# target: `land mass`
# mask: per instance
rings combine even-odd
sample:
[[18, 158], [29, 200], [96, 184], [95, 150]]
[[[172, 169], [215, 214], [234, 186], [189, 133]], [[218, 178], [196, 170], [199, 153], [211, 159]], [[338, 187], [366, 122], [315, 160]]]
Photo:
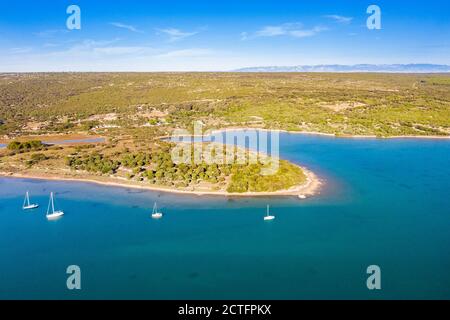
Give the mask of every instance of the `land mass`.
[[[8, 146], [0, 150], [0, 171], [4, 175], [19, 177], [32, 177], [90, 181], [185, 193], [241, 195], [309, 195], [309, 185], [317, 192], [318, 178], [303, 167], [281, 160], [280, 170], [271, 176], [262, 175], [267, 164], [260, 161], [253, 163], [238, 157], [231, 163], [208, 164], [189, 161], [183, 165], [175, 164], [170, 158], [172, 144], [161, 140], [161, 136], [170, 136], [177, 128], [193, 134], [193, 123], [201, 121], [205, 129], [251, 128], [323, 134], [341, 137], [427, 137], [450, 138], [450, 75], [443, 74], [248, 73], [51, 73], [47, 74], [0, 74], [0, 143]], [[47, 145], [48, 141], [57, 142], [59, 138], [73, 143]]]
[[424, 64], [358, 64], [356, 65], [311, 65], [289, 66], [275, 66], [255, 67], [251, 67], [234, 70], [237, 72], [319, 72], [348, 73], [358, 72], [371, 73], [450, 73], [450, 65]]
[[131, 135], [137, 138], [170, 135], [174, 128], [190, 128], [193, 121], [203, 121], [207, 129], [219, 129], [231, 127], [252, 127], [343, 135], [365, 135], [381, 137], [398, 136], [450, 136], [450, 74], [302, 73], [51, 73], [46, 74], [0, 74], [0, 135], [7, 139], [28, 135], [83, 133], [111, 135]]
[[[161, 141], [147, 149], [136, 147], [132, 149], [134, 141], [110, 141], [105, 139], [102, 143], [83, 143], [81, 138], [70, 144], [60, 136], [60, 141], [55, 140], [53, 145], [48, 145], [38, 140], [23, 141], [15, 140], [8, 143], [7, 148], [1, 151], [0, 175], [10, 177], [92, 182], [102, 184], [147, 189], [159, 191], [204, 195], [251, 196], [271, 195], [307, 197], [316, 193], [321, 183], [312, 172], [288, 162], [234, 146], [228, 146], [229, 150], [223, 144], [214, 144], [196, 143], [188, 145], [187, 160], [181, 163], [175, 163], [172, 158], [174, 143]], [[215, 153], [215, 163], [200, 159], [200, 162], [194, 162], [194, 155], [203, 150], [208, 145], [209, 154]], [[232, 158], [225, 157], [231, 153]]]

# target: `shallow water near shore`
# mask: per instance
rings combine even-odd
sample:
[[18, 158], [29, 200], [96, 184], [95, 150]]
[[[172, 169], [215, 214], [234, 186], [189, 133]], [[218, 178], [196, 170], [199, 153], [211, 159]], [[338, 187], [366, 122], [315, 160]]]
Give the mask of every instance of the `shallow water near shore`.
[[[306, 200], [291, 198], [244, 198], [202, 197], [109, 187], [83, 183], [0, 178], [0, 299], [102, 299], [106, 298], [137, 299], [378, 299], [450, 299], [450, 152], [450, 141], [398, 139], [392, 140], [362, 139], [344, 139], [282, 133], [280, 137], [281, 157], [307, 167], [327, 181], [320, 195]], [[66, 289], [66, 268], [70, 265], [80, 265], [82, 273], [82, 291], [71, 292]], [[372, 292], [366, 288], [366, 270], [369, 265], [379, 265], [382, 270], [382, 291]], [[44, 218], [50, 191], [56, 191], [56, 206], [67, 213], [62, 219], [50, 222]], [[42, 205], [38, 210], [27, 212], [21, 210], [24, 194], [29, 189], [33, 201]], [[161, 221], [150, 220], [151, 208], [156, 200], [166, 215]], [[278, 218], [269, 223], [262, 221], [267, 203]]]

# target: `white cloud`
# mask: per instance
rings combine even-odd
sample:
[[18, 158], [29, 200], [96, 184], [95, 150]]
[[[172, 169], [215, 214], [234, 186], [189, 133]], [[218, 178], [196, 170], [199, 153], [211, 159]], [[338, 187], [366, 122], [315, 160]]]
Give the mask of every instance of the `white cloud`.
[[329, 28], [318, 26], [311, 29], [303, 30], [294, 30], [290, 32], [290, 34], [291, 36], [299, 38], [310, 37], [317, 35], [317, 34], [327, 30]]
[[36, 72], [45, 71], [49, 72], [66, 71], [84, 71], [88, 72], [99, 71], [167, 71], [222, 71], [234, 69], [243, 63], [233, 64], [227, 60], [227, 53], [219, 52], [206, 48], [182, 48], [172, 49], [155, 48], [144, 46], [133, 46], [121, 45], [112, 41], [101, 41], [85, 40], [64, 48], [50, 51], [36, 49], [31, 52], [24, 51], [19, 54], [13, 54], [5, 52], [0, 52], [0, 72]]
[[286, 27], [284, 26], [267, 26], [256, 32], [256, 36], [259, 37], [270, 37], [284, 35], [288, 33], [288, 31]]
[[185, 32], [175, 28], [168, 28], [166, 29], [158, 29], [156, 30], [168, 36], [169, 36], [169, 41], [173, 42], [187, 38], [195, 35], [199, 33], [197, 32]]
[[297, 38], [301, 38], [310, 37], [314, 36], [324, 31], [328, 30], [328, 28], [321, 26], [315, 26], [314, 28], [308, 29], [303, 28], [302, 24], [298, 23], [286, 23], [281, 25], [275, 26], [266, 26], [257, 31], [252, 35], [250, 35], [246, 32], [241, 33], [241, 39], [246, 40], [251, 38], [266, 37], [289, 36]]
[[45, 30], [33, 33], [33, 35], [34, 35], [41, 38], [49, 38], [54, 37], [61, 34], [65, 34], [69, 32], [68, 30], [64, 29], [55, 29], [53, 30]]
[[144, 33], [138, 29], [134, 26], [125, 24], [118, 22], [113, 22], [109, 24], [115, 27], [128, 30], [132, 32], [139, 33]]
[[58, 43], [50, 42], [46, 42], [48, 43], [44, 43], [43, 47], [46, 48], [51, 48], [58, 47], [59, 45]]
[[136, 54], [145, 52], [151, 48], [146, 47], [130, 46], [113, 46], [111, 47], [105, 47], [93, 48], [93, 53], [97, 54], [114, 55], [123, 55]]
[[192, 49], [186, 49], [170, 51], [166, 53], [158, 55], [157, 57], [162, 58], [170, 58], [189, 57], [194, 57], [205, 56], [213, 54], [213, 51], [209, 49], [202, 49], [194, 48]]
[[[104, 40], [100, 41], [96, 40], [85, 40], [74, 44], [66, 48], [62, 48], [58, 50], [36, 53], [36, 59], [55, 58], [61, 58], [61, 57], [73, 59], [84, 59], [88, 60], [96, 58], [100, 58], [106, 56], [121, 56], [125, 57], [154, 51], [151, 47], [132, 46], [123, 46], [115, 45], [120, 39], [114, 39], [112, 40]], [[44, 48], [51, 48], [54, 46], [48, 46], [44, 45]]]
[[334, 14], [332, 15], [327, 15], [323, 17], [330, 19], [331, 19], [339, 23], [346, 24], [348, 24], [352, 22], [353, 21], [353, 17], [348, 17]]
[[12, 48], [10, 49], [10, 53], [15, 54], [23, 54], [32, 52], [34, 50], [30, 47], [19, 47], [17, 48]]

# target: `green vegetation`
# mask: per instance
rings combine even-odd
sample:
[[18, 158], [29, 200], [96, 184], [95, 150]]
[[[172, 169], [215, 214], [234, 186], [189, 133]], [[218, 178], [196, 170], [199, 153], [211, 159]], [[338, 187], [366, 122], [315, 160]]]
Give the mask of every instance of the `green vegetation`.
[[[316, 131], [341, 135], [450, 135], [450, 75], [402, 74], [323, 74], [279, 73], [257, 74], [235, 73], [174, 73], [170, 74], [148, 73], [107, 73], [67, 74], [50, 74], [0, 75], [0, 118], [6, 123], [0, 126], [0, 133], [9, 134], [30, 131], [29, 122], [39, 123], [38, 133], [90, 130], [103, 122], [96, 119], [88, 119], [94, 115], [116, 113], [118, 119], [108, 123], [120, 126], [122, 131], [129, 130], [131, 134], [137, 126], [163, 124], [152, 131], [160, 133], [175, 126], [187, 128], [195, 120], [201, 119], [211, 128], [231, 126], [253, 126], [291, 130]], [[158, 118], [147, 113], [154, 109], [162, 114]]]
[[14, 141], [8, 144], [7, 149], [13, 151], [20, 151], [24, 152], [42, 150], [45, 146], [41, 141], [33, 140], [35, 141], [30, 141], [24, 142]]
[[31, 167], [43, 161], [45, 161], [49, 159], [45, 154], [41, 153], [36, 153], [31, 156], [30, 160], [27, 161], [27, 166], [30, 167]]
[[279, 170], [276, 175], [266, 175], [268, 176], [261, 175], [261, 166], [256, 165], [252, 165], [236, 169], [232, 171], [233, 175], [230, 184], [226, 190], [231, 193], [249, 192], [272, 192], [280, 190], [285, 190], [298, 185], [305, 183], [306, 177], [301, 168], [293, 165], [286, 161], [281, 161]]
[[119, 167], [120, 163], [116, 161], [114, 161], [107, 159], [102, 155], [97, 153], [96, 153], [83, 157], [66, 157], [66, 165], [67, 165], [74, 169], [79, 170], [96, 173], [99, 172], [103, 174], [114, 174]]
[[[135, 182], [160, 185], [187, 190], [218, 190], [232, 192], [265, 192], [287, 189], [305, 182], [305, 173], [298, 167], [283, 160], [276, 175], [263, 176], [264, 163], [251, 164], [237, 161], [231, 164], [212, 165], [205, 163], [176, 164], [171, 161], [171, 145], [162, 142], [158, 137], [170, 135], [174, 129], [192, 130], [193, 121], [202, 121], [207, 129], [218, 129], [230, 127], [247, 127], [328, 133], [339, 135], [375, 135], [381, 137], [405, 135], [450, 136], [450, 74], [370, 74], [232, 73], [76, 73], [50, 74], [0, 74], [0, 138], [10, 143], [7, 148], [0, 151], [0, 172], [17, 172], [23, 170], [80, 176], [110, 176]], [[105, 137], [108, 143], [51, 147], [31, 139], [44, 135], [58, 137], [64, 135], [92, 135]]]
[[116, 175], [121, 172], [125, 172], [128, 179], [157, 185], [181, 188], [186, 188], [205, 183], [220, 187], [231, 193], [260, 192], [268, 192], [287, 189], [302, 184], [306, 181], [306, 177], [300, 168], [282, 160], [278, 174], [267, 176], [262, 175], [261, 170], [268, 165], [261, 163], [251, 164], [247, 161], [241, 164], [236, 161], [231, 164], [208, 164], [204, 162], [197, 164], [193, 162], [176, 164], [171, 159], [170, 146], [166, 145], [154, 153], [117, 153], [109, 157], [96, 152], [83, 155], [76, 154], [66, 158], [66, 165], [77, 171], [84, 171], [104, 175]]

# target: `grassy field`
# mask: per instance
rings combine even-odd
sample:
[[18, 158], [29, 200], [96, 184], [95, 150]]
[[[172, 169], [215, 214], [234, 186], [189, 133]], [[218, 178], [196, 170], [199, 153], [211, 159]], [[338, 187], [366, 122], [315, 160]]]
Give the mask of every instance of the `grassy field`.
[[53, 131], [63, 132], [91, 128], [98, 125], [99, 119], [89, 121], [92, 116], [115, 113], [118, 117], [109, 123], [124, 129], [142, 126], [156, 117], [164, 126], [151, 131], [151, 126], [144, 132], [156, 131], [160, 132], [173, 127], [189, 127], [193, 120], [202, 120], [210, 127], [217, 128], [229, 126], [254, 126], [299, 131], [315, 131], [343, 135], [370, 135], [385, 136], [408, 135], [450, 135], [450, 75], [357, 74], [274, 74], [218, 73], [169, 73], [165, 74], [114, 73], [110, 74], [48, 74], [0, 75], [0, 118], [3, 123], [0, 128], [2, 134], [20, 133], [32, 131], [44, 132]]

